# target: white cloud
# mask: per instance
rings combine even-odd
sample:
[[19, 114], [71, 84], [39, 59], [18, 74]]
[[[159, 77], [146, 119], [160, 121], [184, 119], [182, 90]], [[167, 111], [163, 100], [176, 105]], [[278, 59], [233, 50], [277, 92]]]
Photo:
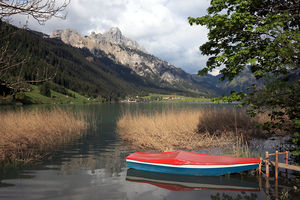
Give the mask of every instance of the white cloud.
[[173, 13], [169, 12], [171, 11], [161, 3], [163, 1], [150, 1], [152, 2], [147, 4], [142, 1], [134, 1], [132, 0], [127, 4], [126, 11], [122, 13], [119, 17], [119, 25], [121, 29], [124, 29], [124, 33], [129, 37], [138, 39], [145, 38], [150, 38], [158, 34], [162, 35], [171, 33], [176, 27], [176, 25], [173, 19]]
[[[195, 73], [206, 64], [207, 57], [200, 54], [199, 46], [208, 40], [206, 36], [208, 31], [205, 27], [197, 26], [190, 26], [187, 18], [190, 16], [195, 17], [204, 15], [209, 4], [209, 0], [116, 0], [72, 0], [66, 11], [68, 12], [67, 19], [63, 20], [54, 18], [48, 21], [45, 26], [40, 26], [35, 20], [30, 19], [29, 27], [35, 30], [50, 34], [53, 29], [64, 29], [69, 28], [74, 29], [80, 33], [85, 35], [89, 34], [93, 31], [98, 32], [103, 32], [111, 27], [118, 26], [124, 35], [138, 42], [145, 47], [148, 52], [176, 66], [181, 68], [190, 73]], [[16, 16], [14, 19], [16, 24], [20, 21], [24, 21], [24, 17]]]
[[170, 0], [167, 5], [170, 9], [171, 10], [178, 15], [185, 17], [191, 16], [192, 17], [197, 17], [206, 13], [206, 9], [209, 7], [210, 1], [211, 0], [188, 0], [184, 1], [180, 0]]

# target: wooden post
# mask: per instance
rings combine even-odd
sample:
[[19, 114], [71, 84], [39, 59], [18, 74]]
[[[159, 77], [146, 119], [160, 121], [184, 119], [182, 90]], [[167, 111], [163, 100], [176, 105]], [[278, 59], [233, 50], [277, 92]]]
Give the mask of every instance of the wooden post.
[[269, 189], [270, 185], [269, 184], [269, 180], [267, 177], [266, 182], [265, 188], [266, 190], [266, 200], [270, 200]]
[[278, 200], [279, 199], [278, 190], [278, 181], [276, 178], [275, 183], [275, 200]]
[[265, 159], [266, 171], [266, 178], [269, 178], [269, 154], [270, 153], [266, 152], [265, 157], [266, 161]]
[[[284, 152], [286, 153], [285, 163], [288, 164], [288, 151]], [[288, 169], [286, 169], [286, 178], [288, 178]]]
[[262, 158], [260, 158], [259, 169], [259, 173], [258, 171], [259, 176], [261, 176], [261, 172], [262, 162]]
[[258, 177], [259, 185], [259, 190], [262, 190], [263, 189], [262, 184], [262, 177], [260, 176]]
[[276, 151], [275, 154], [275, 180], [279, 179], [278, 178], [278, 151]]

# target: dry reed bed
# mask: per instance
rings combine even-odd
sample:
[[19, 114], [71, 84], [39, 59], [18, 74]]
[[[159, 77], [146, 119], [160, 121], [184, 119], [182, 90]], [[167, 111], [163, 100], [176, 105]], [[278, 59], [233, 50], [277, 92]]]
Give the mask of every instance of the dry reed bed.
[[83, 120], [83, 116], [75, 116], [74, 114], [58, 109], [57, 110], [47, 111], [28, 111], [10, 112], [0, 113], [0, 162], [6, 162], [10, 163], [19, 162], [27, 162], [38, 159], [42, 157], [50, 151], [54, 150], [61, 145], [66, 143], [80, 136], [83, 130], [87, 129], [87, 123]]
[[122, 115], [117, 124], [117, 131], [124, 140], [141, 149], [150, 149], [164, 151], [179, 149], [194, 150], [206, 147], [219, 147], [227, 145], [231, 145], [235, 146], [238, 141], [240, 141], [241, 135], [249, 135], [257, 132], [253, 127], [255, 121], [249, 118], [244, 111], [238, 111], [230, 109], [204, 110], [190, 111], [170, 111], [152, 114], [134, 113], [127, 112]]

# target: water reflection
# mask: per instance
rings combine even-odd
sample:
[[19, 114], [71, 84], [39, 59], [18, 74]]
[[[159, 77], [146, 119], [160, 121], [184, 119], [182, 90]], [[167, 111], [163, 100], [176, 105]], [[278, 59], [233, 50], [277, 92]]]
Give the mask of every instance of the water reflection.
[[132, 169], [128, 169], [127, 172], [126, 180], [135, 182], [140, 183], [147, 183], [155, 186], [173, 191], [180, 191], [203, 190], [236, 191], [260, 192], [258, 181], [255, 177], [242, 177], [241, 175], [237, 174], [230, 176], [213, 176], [199, 177], [195, 176], [175, 175], [159, 173], [150, 172]]
[[[63, 146], [54, 153], [49, 159], [38, 165], [29, 166], [25, 169], [7, 169], [0, 172], [0, 199], [102, 199], [186, 199], [273, 199], [275, 196], [275, 182], [270, 179], [269, 186], [269, 197], [266, 195], [265, 184], [263, 184], [263, 189], [259, 191], [259, 181], [257, 181], [255, 175], [251, 178], [244, 176], [236, 177], [232, 175], [229, 179], [226, 177], [215, 177], [211, 179], [187, 180], [182, 179], [176, 184], [189, 189], [196, 188], [201, 190], [181, 191], [176, 191], [170, 190], [148, 183], [134, 182], [138, 176], [136, 172], [128, 171], [126, 166], [125, 157], [131, 153], [138, 150], [125, 145], [115, 132], [116, 121], [122, 113], [128, 110], [134, 112], [138, 111], [145, 112], [158, 112], [165, 109], [196, 109], [206, 107], [206, 109], [218, 109], [219, 106], [198, 104], [124, 104], [76, 105], [62, 106], [62, 108], [70, 110], [74, 112], [85, 112], [87, 119], [96, 125], [88, 130], [83, 137], [74, 141], [70, 144]], [[290, 192], [294, 183], [287, 183], [283, 181], [279, 181], [278, 193], [279, 195], [287, 189], [281, 185], [287, 185]], [[146, 175], [147, 181], [155, 182], [157, 180], [162, 181], [162, 179], [151, 175]], [[297, 197], [298, 193], [289, 192], [289, 198]], [[168, 183], [179, 181], [169, 178]], [[44, 109], [53, 109], [53, 107], [46, 106], [47, 108], [40, 106]], [[183, 185], [190, 180], [192, 185]], [[211, 185], [202, 188], [201, 184]], [[222, 188], [212, 188], [213, 185]]]
[[77, 155], [71, 159], [68, 160], [61, 163], [60, 167], [60, 171], [65, 174], [76, 174], [80, 171], [84, 169], [86, 170], [86, 171], [89, 175], [93, 175], [102, 174], [108, 177], [119, 176], [123, 168], [126, 168], [126, 163], [124, 162], [124, 158], [127, 153], [123, 148], [119, 146], [114, 146], [116, 147], [112, 150], [114, 151], [107, 152], [103, 152], [95, 154], [83, 155]]

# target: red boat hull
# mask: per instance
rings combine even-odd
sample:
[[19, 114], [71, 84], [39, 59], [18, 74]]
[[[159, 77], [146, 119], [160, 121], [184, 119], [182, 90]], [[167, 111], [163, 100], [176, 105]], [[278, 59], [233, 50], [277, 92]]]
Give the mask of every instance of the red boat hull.
[[183, 151], [172, 151], [174, 152], [152, 153], [147, 153], [137, 152], [130, 155], [126, 158], [127, 165], [131, 168], [148, 171], [175, 174], [189, 175], [204, 176], [214, 176], [226, 174], [230, 173], [234, 173], [257, 168], [261, 159], [253, 158], [236, 157], [226, 156], [222, 156], [203, 154], [191, 152]]

